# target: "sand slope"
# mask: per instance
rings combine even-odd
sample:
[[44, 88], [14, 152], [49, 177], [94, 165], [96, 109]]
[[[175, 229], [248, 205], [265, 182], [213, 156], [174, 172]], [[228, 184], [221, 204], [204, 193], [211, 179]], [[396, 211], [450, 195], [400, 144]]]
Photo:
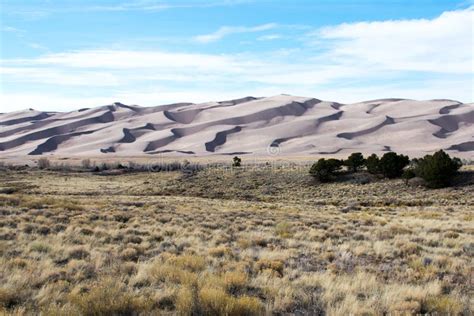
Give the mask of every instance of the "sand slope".
[[279, 95], [265, 98], [248, 97], [235, 100], [197, 104], [183, 103], [149, 107], [132, 106], [116, 103], [109, 105], [63, 113], [37, 111], [32, 109], [16, 112], [0, 114], [0, 156], [41, 155], [111, 155], [128, 156], [166, 154], [171, 155], [217, 155], [221, 154], [290, 155], [344, 155], [355, 151], [383, 153], [390, 150], [417, 156], [443, 148], [456, 156], [474, 157], [474, 104], [465, 104], [451, 100], [438, 100], [420, 101], [400, 99], [381, 99], [352, 104], [343, 104], [287, 95]]

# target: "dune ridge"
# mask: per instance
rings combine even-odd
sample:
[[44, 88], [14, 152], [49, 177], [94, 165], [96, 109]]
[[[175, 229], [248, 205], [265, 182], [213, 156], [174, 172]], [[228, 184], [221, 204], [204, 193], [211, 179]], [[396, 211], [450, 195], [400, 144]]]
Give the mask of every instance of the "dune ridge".
[[239, 154], [270, 155], [344, 155], [355, 151], [382, 153], [391, 150], [416, 156], [442, 149], [461, 157], [474, 157], [474, 104], [442, 99], [422, 101], [390, 98], [347, 104], [291, 95], [279, 95], [265, 98], [248, 97], [218, 102], [195, 103], [178, 103], [147, 107], [119, 103], [67, 112], [44, 112], [31, 109], [9, 113], [0, 114], [0, 156], [43, 155], [77, 155], [81, 156], [104, 155], [134, 156], [163, 154], [170, 155], [194, 155], [198, 156]]

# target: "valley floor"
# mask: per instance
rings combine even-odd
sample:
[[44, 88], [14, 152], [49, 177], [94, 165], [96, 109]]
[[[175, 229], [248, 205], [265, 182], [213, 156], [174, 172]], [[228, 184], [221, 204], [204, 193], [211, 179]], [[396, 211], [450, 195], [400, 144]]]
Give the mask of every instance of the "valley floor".
[[286, 167], [253, 170], [207, 169], [188, 177], [178, 172], [102, 175], [86, 172], [54, 172], [29, 169], [17, 171], [0, 170], [0, 314], [89, 315], [169, 314], [196, 315], [324, 314], [335, 315], [436, 313], [441, 314], [470, 314], [473, 310], [474, 271], [472, 261], [474, 254], [474, 185], [435, 190], [406, 186], [402, 180], [380, 180], [361, 185], [350, 181], [326, 184], [314, 183], [306, 169]]

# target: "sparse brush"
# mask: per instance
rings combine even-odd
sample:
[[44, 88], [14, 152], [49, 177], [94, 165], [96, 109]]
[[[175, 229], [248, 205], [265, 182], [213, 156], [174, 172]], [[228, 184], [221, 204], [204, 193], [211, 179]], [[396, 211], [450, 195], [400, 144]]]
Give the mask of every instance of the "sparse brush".
[[226, 288], [229, 293], [234, 294], [242, 290], [247, 284], [248, 280], [248, 276], [245, 272], [241, 271], [229, 271], [225, 273], [224, 273], [223, 277]]
[[258, 271], [262, 271], [267, 270], [271, 272], [275, 272], [279, 276], [283, 276], [284, 263], [280, 260], [261, 259], [256, 262], [257, 269]]
[[[129, 165], [119, 172], [92, 173], [76, 168], [77, 173], [30, 170], [9, 170], [3, 173], [0, 188], [21, 188], [16, 192], [0, 194], [0, 314], [15, 315], [267, 315], [274, 314], [341, 315], [470, 314], [471, 308], [469, 290], [470, 265], [474, 251], [472, 225], [473, 185], [433, 190], [406, 186], [401, 179], [371, 181], [365, 185], [344, 181], [315, 185], [307, 171], [307, 164], [283, 168], [241, 168], [228, 172], [218, 169], [207, 168], [186, 179], [180, 171], [140, 173], [128, 172]], [[115, 163], [107, 161], [108, 167], [120, 167]]]
[[85, 170], [91, 169], [92, 165], [91, 160], [89, 159], [83, 159], [81, 162], [81, 164], [82, 168], [87, 169]]
[[224, 290], [216, 288], [202, 288], [199, 292], [199, 300], [204, 313], [207, 315], [236, 315], [261, 315], [263, 312], [263, 305], [258, 298], [246, 296], [235, 298], [227, 294]]
[[2, 307], [6, 309], [11, 309], [20, 304], [22, 299], [20, 297], [18, 292], [14, 291], [14, 289], [12, 289], [0, 287], [0, 307]]
[[288, 238], [293, 236], [293, 226], [288, 222], [280, 222], [275, 226], [275, 230], [277, 235], [282, 238]]
[[214, 257], [223, 257], [223, 256], [231, 254], [231, 250], [229, 247], [223, 246], [218, 246], [220, 247], [210, 248], [209, 251], [209, 255], [210, 255]]
[[39, 169], [46, 169], [50, 167], [51, 165], [51, 164], [48, 158], [40, 158], [39, 160], [38, 158], [37, 164]]
[[47, 253], [51, 251], [51, 246], [43, 242], [35, 242], [31, 244], [30, 249], [32, 251], [38, 252], [41, 253]]
[[176, 297], [176, 301], [175, 303], [177, 312], [181, 315], [192, 315], [194, 310], [196, 309], [196, 306], [194, 290], [192, 287], [188, 286], [182, 286], [179, 290]]
[[86, 293], [71, 293], [69, 296], [69, 301], [78, 308], [82, 315], [131, 315], [137, 313], [141, 313], [149, 310], [151, 306], [151, 302], [145, 298], [138, 297], [126, 289], [124, 284], [116, 280], [110, 279], [106, 279], [94, 284]]

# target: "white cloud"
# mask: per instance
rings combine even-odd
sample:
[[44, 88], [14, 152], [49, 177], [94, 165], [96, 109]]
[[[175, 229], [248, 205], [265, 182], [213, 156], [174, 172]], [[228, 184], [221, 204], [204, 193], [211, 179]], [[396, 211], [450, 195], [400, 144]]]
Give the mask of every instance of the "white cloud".
[[11, 14], [29, 20], [35, 20], [45, 18], [55, 14], [61, 14], [73, 12], [110, 12], [133, 11], [156, 12], [165, 10], [178, 9], [206, 8], [232, 6], [254, 2], [254, 0], [215, 0], [213, 1], [205, 0], [135, 0], [133, 1], [125, 1], [114, 4], [106, 1], [98, 2], [98, 4], [91, 4], [86, 1], [74, 3], [74, 1], [45, 1], [40, 4], [25, 4], [19, 3], [5, 4], [3, 8], [6, 14]]
[[324, 100], [350, 103], [380, 98], [396, 97], [423, 100], [442, 98], [455, 99], [463, 101], [472, 100], [473, 96], [471, 86], [462, 80], [455, 78], [451, 80], [430, 80], [424, 83], [422, 87], [407, 87], [397, 84], [378, 84], [360, 87], [348, 85], [336, 87], [315, 87], [297, 84], [286, 89], [279, 85], [254, 86], [236, 89], [232, 86], [216, 89], [212, 86], [187, 88], [177, 88], [171, 89], [166, 86], [158, 86], [151, 89], [131, 89], [92, 96], [88, 93], [70, 95], [61, 90], [55, 92], [43, 93], [28, 92], [20, 93], [0, 93], [0, 112], [5, 112], [31, 108], [48, 111], [67, 111], [87, 107], [93, 107], [112, 103], [117, 101], [127, 104], [135, 104], [143, 106], [152, 106], [177, 102], [202, 102], [228, 100], [250, 95], [255, 96], [270, 96], [285, 93], [289, 93], [295, 95], [320, 98]]
[[418, 100], [445, 99], [457, 100], [463, 102], [471, 102], [474, 98], [472, 87], [472, 82], [461, 78], [452, 77], [440, 80], [440, 79], [427, 80], [422, 83], [410, 86], [401, 82], [383, 83], [375, 83], [371, 85], [357, 86], [346, 85], [341, 87], [323, 88], [316, 90], [316, 96], [325, 100], [330, 100], [345, 103], [351, 103], [384, 98], [402, 98]]
[[219, 55], [192, 53], [174, 53], [157, 51], [107, 50], [83, 50], [61, 53], [49, 54], [31, 59], [22, 59], [4, 60], [5, 63], [14, 64], [20, 66], [37, 65], [50, 66], [54, 67], [58, 66], [72, 68], [89, 68], [112, 69], [140, 69], [159, 68], [178, 69], [182, 68], [187, 69], [211, 69], [232, 68], [238, 66], [233, 60], [233, 58], [223, 55]]
[[[473, 58], [474, 54], [472, 30], [473, 8], [464, 10], [447, 12], [431, 20], [425, 19], [351, 23], [327, 27], [317, 30], [309, 36], [310, 44], [291, 48], [284, 47], [270, 52], [236, 53], [231, 54], [174, 52], [156, 50], [94, 49], [45, 54], [32, 58], [0, 60], [0, 76], [2, 89], [0, 106], [7, 104], [14, 109], [29, 107], [50, 108], [65, 105], [62, 109], [90, 106], [116, 101], [146, 105], [154, 105], [170, 102], [219, 100], [251, 95], [259, 96], [286, 93], [309, 96], [344, 102], [352, 102], [383, 97], [401, 97], [422, 99], [441, 98], [451, 98], [466, 102], [473, 102]], [[214, 41], [235, 33], [260, 32], [276, 28], [277, 24], [265, 24], [253, 27], [229, 27], [201, 37], [201, 42]], [[255, 39], [270, 39], [274, 34], [258, 34]], [[84, 92], [97, 97], [80, 94]], [[21, 94], [13, 93], [21, 90]]]
[[252, 27], [240, 26], [236, 26], [232, 27], [228, 26], [224, 26], [220, 28], [216, 31], [212, 33], [208, 34], [195, 36], [194, 40], [201, 43], [207, 43], [217, 41], [229, 35], [243, 33], [252, 33], [265, 31], [273, 29], [277, 27], [277, 24], [273, 23], [264, 24]]
[[262, 41], [268, 41], [280, 39], [282, 38], [282, 36], [278, 34], [271, 34], [267, 35], [264, 35], [257, 38], [257, 40]]
[[329, 42], [327, 56], [341, 63], [346, 63], [356, 65], [370, 65], [380, 70], [413, 71], [420, 71], [444, 73], [473, 73], [474, 43], [473, 29], [474, 21], [474, 11], [472, 7], [468, 9], [446, 12], [434, 19], [396, 20], [373, 22], [348, 23], [323, 28], [314, 33], [318, 44]]
[[22, 33], [26, 32], [24, 30], [9, 26], [4, 26], [3, 28], [2, 26], [2, 31], [5, 32], [18, 33]]
[[45, 46], [38, 43], [32, 42], [33, 43], [28, 43], [27, 45], [32, 48], [35, 49], [45, 51], [49, 49]]
[[[0, 108], [0, 113], [27, 109], [31, 108], [44, 111], [63, 111], [76, 110], [81, 108], [98, 106], [103, 105], [110, 104], [117, 101], [109, 97], [86, 97], [65, 95], [50, 93], [2, 93], [0, 96], [0, 104], [2, 104]], [[3, 107], [3, 105], [8, 105], [8, 107]]]
[[69, 71], [66, 69], [50, 68], [28, 67], [0, 67], [0, 75], [4, 78], [8, 78], [9, 83], [44, 84], [67, 86], [89, 86], [91, 85], [104, 87], [105, 86], [115, 86], [125, 82], [112, 73], [95, 71], [87, 71], [83, 70], [74, 72]]
[[205, 8], [227, 6], [232, 6], [252, 2], [251, 0], [231, 0], [209, 1], [196, 0], [192, 1], [181, 1], [173, 0], [175, 1], [152, 0], [137, 0], [133, 1], [129, 1], [117, 4], [118, 5], [107, 5], [86, 7], [86, 10], [95, 11], [159, 11], [168, 9], [191, 8]]
[[318, 84], [325, 83], [331, 80], [363, 74], [368, 69], [352, 68], [339, 65], [330, 65], [311, 63], [304, 59], [299, 61], [294, 59], [294, 55], [300, 53], [297, 51], [277, 52], [264, 54], [235, 54], [223, 55], [217, 54], [175, 53], [154, 51], [96, 50], [88, 50], [56, 54], [47, 54], [31, 59], [24, 59], [2, 60], [4, 67], [0, 69], [2, 76], [11, 80], [35, 83], [55, 83], [61, 85], [91, 85], [104, 86], [124, 84], [133, 85], [144, 81], [195, 82], [202, 84], [211, 84], [215, 82], [238, 83], [253, 83], [287, 85], [302, 84]]

